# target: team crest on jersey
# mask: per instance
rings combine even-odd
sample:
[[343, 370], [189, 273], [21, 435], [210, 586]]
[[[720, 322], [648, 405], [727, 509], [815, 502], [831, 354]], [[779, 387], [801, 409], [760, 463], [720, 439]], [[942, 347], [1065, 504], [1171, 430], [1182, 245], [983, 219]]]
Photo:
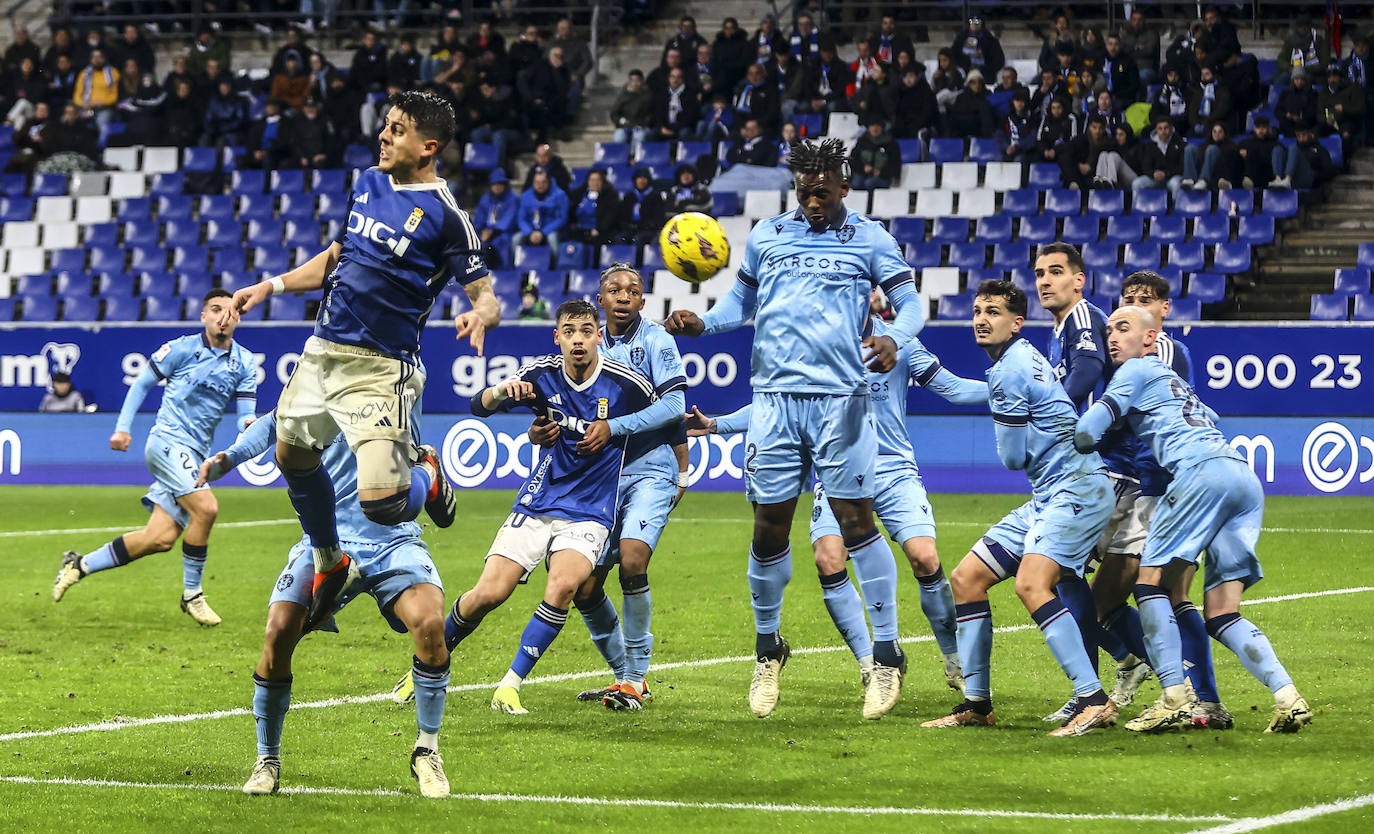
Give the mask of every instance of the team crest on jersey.
[[412, 212], [403, 227], [404, 231], [410, 233], [415, 232], [421, 222], [425, 212], [420, 208], [416, 207]]
[[646, 358], [646, 352], [642, 347], [636, 346], [631, 350], [631, 364], [638, 366], [643, 364]]
[[160, 361], [166, 358], [170, 352], [171, 348], [170, 341], [160, 346], [158, 350], [153, 354], [152, 359], [156, 361]]
[[848, 243], [855, 235], [855, 229], [851, 224], [846, 224], [836, 231], [837, 238], [841, 244]]
[[608, 398], [599, 398], [597, 401], [597, 407], [596, 412], [598, 421], [607, 419], [608, 413]]
[[293, 575], [289, 573], [284, 573], [279, 579], [277, 586], [277, 590], [283, 592], [290, 588], [294, 581]]
[[1092, 330], [1083, 330], [1080, 334], [1076, 349], [1082, 350], [1095, 351], [1096, 347]]

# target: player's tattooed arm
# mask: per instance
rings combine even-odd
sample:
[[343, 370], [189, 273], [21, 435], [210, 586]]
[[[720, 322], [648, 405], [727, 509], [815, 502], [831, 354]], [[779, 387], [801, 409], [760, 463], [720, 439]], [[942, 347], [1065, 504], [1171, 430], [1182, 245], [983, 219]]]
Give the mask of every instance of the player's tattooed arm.
[[335, 242], [305, 263], [283, 274], [239, 290], [234, 293], [230, 306], [221, 317], [219, 324], [225, 327], [232, 315], [245, 313], [264, 302], [271, 294], [301, 293], [322, 287], [326, 278], [336, 268], [343, 244]]
[[690, 412], [684, 415], [685, 426], [689, 437], [698, 437], [708, 435], [715, 432], [717, 423], [716, 419], [708, 416], [701, 412], [697, 406], [693, 405]]
[[482, 356], [485, 332], [500, 325], [500, 308], [493, 291], [490, 278], [485, 276], [465, 286], [465, 292], [474, 308], [455, 317], [456, 338], [460, 339], [467, 338], [477, 355]]

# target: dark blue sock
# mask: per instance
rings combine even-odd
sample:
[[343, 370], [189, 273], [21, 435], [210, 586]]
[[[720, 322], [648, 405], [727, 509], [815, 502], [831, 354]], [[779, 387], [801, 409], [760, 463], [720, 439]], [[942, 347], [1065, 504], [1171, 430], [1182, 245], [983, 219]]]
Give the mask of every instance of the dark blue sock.
[[[1119, 607], [1106, 615], [1102, 621], [1102, 628], [1119, 640], [1125, 651], [1142, 660], [1149, 661], [1148, 648], [1145, 642], [1143, 628], [1138, 610], [1126, 603], [1122, 603]], [[1113, 652], [1113, 656], [1119, 661], [1124, 659]]]
[[459, 612], [461, 596], [453, 605], [449, 614], [445, 620], [445, 640], [447, 648], [451, 652], [457, 645], [477, 628], [481, 621], [480, 617], [470, 621], [462, 617]]
[[317, 551], [338, 550], [338, 538], [335, 513], [335, 493], [332, 481], [322, 464], [310, 470], [283, 470], [289, 497], [312, 547]]
[[1173, 608], [1182, 643], [1182, 652], [1185, 676], [1192, 684], [1200, 702], [1220, 703], [1216, 682], [1209, 636], [1202, 616], [1191, 601], [1183, 601]]
[[1098, 669], [1099, 625], [1097, 616], [1096, 603], [1090, 585], [1083, 578], [1071, 577], [1062, 580], [1056, 587], [1056, 592], [1062, 603], [1070, 612], [1081, 636], [1084, 650], [1096, 676]]
[[509, 669], [522, 679], [527, 677], [537, 662], [546, 652], [566, 622], [568, 611], [551, 605], [542, 601], [521, 635], [519, 647]]

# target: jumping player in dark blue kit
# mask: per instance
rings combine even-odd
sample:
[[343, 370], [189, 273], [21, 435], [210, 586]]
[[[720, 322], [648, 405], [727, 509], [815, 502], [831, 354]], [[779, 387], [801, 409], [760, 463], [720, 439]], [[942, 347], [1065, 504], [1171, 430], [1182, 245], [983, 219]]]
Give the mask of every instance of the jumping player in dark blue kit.
[[446, 642], [451, 650], [476, 629], [484, 616], [502, 604], [541, 563], [547, 564], [548, 574], [543, 600], [523, 632], [513, 662], [491, 699], [492, 709], [518, 715], [527, 713], [520, 700], [519, 686], [562, 629], [576, 591], [590, 578], [616, 519], [627, 440], [632, 433], [658, 430], [682, 419], [681, 409], [655, 408], [657, 399], [651, 382], [629, 367], [609, 359], [597, 351], [601, 339], [597, 309], [583, 299], [565, 301], [556, 312], [555, 340], [562, 353], [533, 360], [509, 380], [483, 390], [472, 400], [472, 413], [478, 417], [525, 406], [559, 426], [560, 434], [551, 447], [543, 450], [491, 546], [479, 581], [456, 600], [446, 621]]
[[405, 92], [392, 97], [381, 134], [378, 165], [362, 173], [353, 186], [347, 224], [329, 248], [292, 271], [234, 293], [234, 307], [247, 312], [272, 294], [326, 288], [316, 327], [277, 405], [277, 461], [287, 482], [288, 493], [309, 539], [316, 568], [315, 587], [305, 630], [317, 627], [351, 576], [350, 559], [339, 547], [333, 484], [320, 462], [321, 451], [342, 431], [358, 462], [358, 498], [368, 520], [387, 526], [413, 520], [423, 507], [440, 528], [451, 525], [456, 512], [455, 498], [432, 447], [412, 445], [409, 413], [425, 382], [418, 361], [420, 335], [436, 297], [452, 278], [463, 284], [474, 309], [456, 318], [459, 339], [466, 336], [480, 355], [486, 330], [499, 324], [499, 310], [480, 254], [483, 244], [434, 166], [438, 155], [456, 133], [452, 106], [430, 92]]

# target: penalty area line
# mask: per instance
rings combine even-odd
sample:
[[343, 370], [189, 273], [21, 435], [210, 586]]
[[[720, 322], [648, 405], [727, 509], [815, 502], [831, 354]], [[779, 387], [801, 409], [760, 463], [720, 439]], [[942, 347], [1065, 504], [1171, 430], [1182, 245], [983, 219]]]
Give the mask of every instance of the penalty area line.
[[[72, 534], [126, 532], [132, 528], [130, 524], [117, 526], [74, 528], [70, 528], [0, 532], [0, 538], [8, 538], [32, 536], [44, 536], [64, 534]], [[250, 521], [226, 522], [215, 523], [215, 529], [232, 528], [246, 528], [292, 524], [299, 524], [298, 519], [294, 518]]]
[[[251, 709], [240, 707], [198, 713], [165, 715], [140, 718], [118, 718], [99, 722], [30, 731], [18, 731], [0, 734], [0, 742], [66, 735], [123, 730], [147, 726], [182, 723], [251, 715]], [[330, 708], [347, 705], [359, 705], [390, 701], [391, 692], [355, 696], [344, 696], [290, 704], [293, 710]], [[1254, 605], [1322, 597], [1345, 595], [1374, 591], [1374, 586], [1352, 587], [1245, 600], [1241, 605]], [[752, 654], [719, 657], [654, 664], [652, 669], [659, 672], [753, 661], [756, 657]], [[563, 682], [604, 677], [610, 673], [606, 668], [593, 670], [532, 677], [524, 681], [525, 685]], [[792, 655], [825, 654], [848, 651], [844, 645], [793, 648]], [[446, 690], [451, 693], [496, 688], [498, 681], [452, 685]], [[994, 633], [1003, 634], [1027, 631], [1036, 627], [1031, 624], [995, 627]], [[903, 645], [934, 642], [932, 634], [900, 638]]]
[[1220, 826], [1199, 830], [1194, 834], [1242, 834], [1277, 826], [1307, 821], [1316, 818], [1374, 805], [1374, 793], [1301, 808], [1274, 815], [1263, 817], [1242, 818]]
[[[900, 807], [896, 806], [862, 807], [827, 805], [726, 802], [697, 802], [640, 798], [610, 798], [581, 796], [472, 793], [454, 793], [449, 800], [489, 803], [551, 804], [606, 807], [657, 808], [685, 810], [712, 810], [854, 815], [859, 816], [942, 816], [1080, 821], [1160, 822], [1225, 822], [1233, 818], [1220, 815], [1123, 814], [1119, 813], [1067, 813], [959, 808]], [[191, 791], [239, 793], [242, 787], [235, 785], [186, 784], [62, 778], [43, 779], [18, 776], [0, 776], [0, 783], [37, 786], [116, 788], [173, 791]], [[281, 788], [282, 795], [304, 795], [417, 798], [416, 793], [391, 789], [360, 789], [303, 786]]]

